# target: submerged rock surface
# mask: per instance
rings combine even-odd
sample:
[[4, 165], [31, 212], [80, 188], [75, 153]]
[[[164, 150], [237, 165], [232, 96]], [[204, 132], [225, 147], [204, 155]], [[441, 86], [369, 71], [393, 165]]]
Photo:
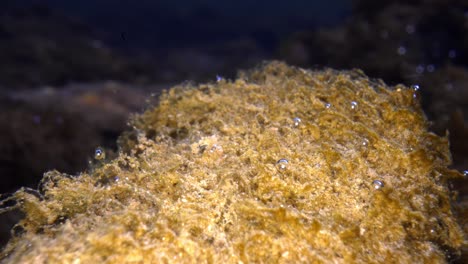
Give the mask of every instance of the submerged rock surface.
[[154, 263], [167, 262], [204, 263], [295, 262], [388, 263], [445, 262], [458, 255], [465, 240], [451, 210], [451, 195], [446, 180], [462, 176], [446, 167], [451, 163], [447, 137], [440, 137], [427, 131], [428, 123], [419, 105], [417, 90], [403, 86], [387, 87], [383, 82], [370, 80], [360, 71], [309, 71], [274, 62], [243, 74], [233, 82], [220, 79], [215, 83], [175, 87], [163, 94], [158, 105], [133, 118], [133, 130], [122, 135], [119, 141], [120, 151], [117, 157], [98, 160], [90, 171], [77, 176], [68, 176], [55, 171], [46, 173], [38, 193], [22, 189], [15, 194], [17, 206], [25, 212], [25, 217], [17, 227], [15, 236], [3, 251], [3, 262], [8, 263], [118, 263], [131, 262]]

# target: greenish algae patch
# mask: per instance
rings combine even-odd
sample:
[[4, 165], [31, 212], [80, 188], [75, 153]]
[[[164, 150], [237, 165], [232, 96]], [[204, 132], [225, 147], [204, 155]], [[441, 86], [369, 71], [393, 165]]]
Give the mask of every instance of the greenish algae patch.
[[252, 262], [277, 263], [445, 263], [448, 256], [457, 256], [465, 242], [462, 232], [452, 215], [447, 179], [460, 176], [458, 172], [447, 169], [450, 162], [447, 137], [441, 138], [427, 131], [428, 124], [421, 110], [414, 90], [405, 86], [389, 87], [378, 81], [371, 81], [359, 71], [309, 71], [273, 62], [252, 71], [243, 73], [233, 82], [223, 80], [194, 87], [176, 87], [163, 94], [158, 105], [133, 119], [134, 130], [126, 133], [119, 140], [121, 151], [116, 159], [104, 161], [90, 172], [73, 177], [55, 172], [45, 174], [41, 188], [42, 196], [19, 190], [15, 196], [26, 216], [20, 225], [25, 231], [17, 234], [3, 251], [3, 262], [8, 263], [248, 263]]

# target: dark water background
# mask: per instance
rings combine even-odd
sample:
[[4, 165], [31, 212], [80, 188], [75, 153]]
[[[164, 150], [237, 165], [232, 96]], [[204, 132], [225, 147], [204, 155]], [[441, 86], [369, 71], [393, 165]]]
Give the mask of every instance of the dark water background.
[[[34, 4], [46, 6], [58, 10], [64, 14], [81, 20], [96, 30], [109, 33], [104, 38], [115, 47], [124, 47], [130, 49], [146, 49], [155, 50], [174, 47], [185, 47], [195, 44], [202, 44], [219, 43], [229, 40], [247, 37], [252, 38], [268, 48], [274, 48], [275, 42], [286, 36], [299, 30], [309, 30], [313, 28], [340, 23], [350, 13], [351, 3], [345, 0], [317, 1], [298, 0], [294, 1], [249, 1], [245, 0], [237, 1], [226, 1], [206, 0], [202, 1], [184, 0], [175, 1], [165, 0], [156, 1], [148, 0], [133, 1], [129, 0], [103, 0], [95, 1], [91, 0], [77, 1], [45, 0], [40, 1], [28, 0], [10, 1], [12, 6], [23, 7], [28, 7]], [[125, 32], [127, 38], [122, 41], [120, 32]]]

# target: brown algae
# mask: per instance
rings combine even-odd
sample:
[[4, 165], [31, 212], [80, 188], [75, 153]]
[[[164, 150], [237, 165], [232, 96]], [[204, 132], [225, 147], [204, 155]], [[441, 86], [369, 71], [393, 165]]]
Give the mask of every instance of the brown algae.
[[288, 66], [279, 62], [271, 62], [255, 70], [242, 73], [237, 80], [203, 84], [196, 87], [175, 87], [163, 94], [158, 105], [133, 118], [134, 131], [127, 132], [119, 138], [120, 153], [115, 159], [107, 160], [89, 172], [73, 177], [52, 171], [46, 174], [41, 185], [42, 198], [20, 190], [14, 195], [26, 217], [18, 224], [25, 231], [14, 237], [3, 251], [3, 263], [248, 263], [252, 262], [279, 263], [311, 262], [316, 263], [445, 263], [448, 255], [456, 257], [465, 241], [451, 210], [451, 194], [447, 187], [447, 179], [462, 175], [446, 168], [451, 163], [447, 137], [440, 137], [427, 131], [428, 125], [412, 89], [404, 86], [388, 87], [381, 82], [370, 80], [359, 71], [310, 71]]

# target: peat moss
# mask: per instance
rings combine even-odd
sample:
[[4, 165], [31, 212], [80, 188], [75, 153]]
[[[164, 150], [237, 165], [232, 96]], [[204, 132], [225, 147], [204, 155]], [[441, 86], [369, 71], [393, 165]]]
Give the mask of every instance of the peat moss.
[[[162, 95], [157, 106], [133, 118], [133, 129], [119, 139], [121, 150], [117, 158], [101, 162], [92, 171], [76, 176], [68, 176], [54, 171], [46, 173], [38, 194], [20, 190], [14, 195], [26, 216], [15, 230], [20, 230], [3, 251], [3, 262], [8, 263], [170, 263], [174, 262], [197, 263], [299, 262], [384, 263], [442, 263], [458, 255], [465, 241], [451, 210], [452, 195], [447, 186], [447, 179], [460, 176], [458, 172], [447, 169], [450, 161], [447, 137], [440, 137], [427, 131], [428, 123], [420, 108], [416, 91], [405, 86], [388, 87], [381, 82], [370, 80], [359, 71], [311, 71], [290, 67], [277, 61], [244, 73], [234, 82], [224, 80], [195, 87], [174, 87]], [[380, 189], [374, 188], [375, 179], [384, 183]]]

